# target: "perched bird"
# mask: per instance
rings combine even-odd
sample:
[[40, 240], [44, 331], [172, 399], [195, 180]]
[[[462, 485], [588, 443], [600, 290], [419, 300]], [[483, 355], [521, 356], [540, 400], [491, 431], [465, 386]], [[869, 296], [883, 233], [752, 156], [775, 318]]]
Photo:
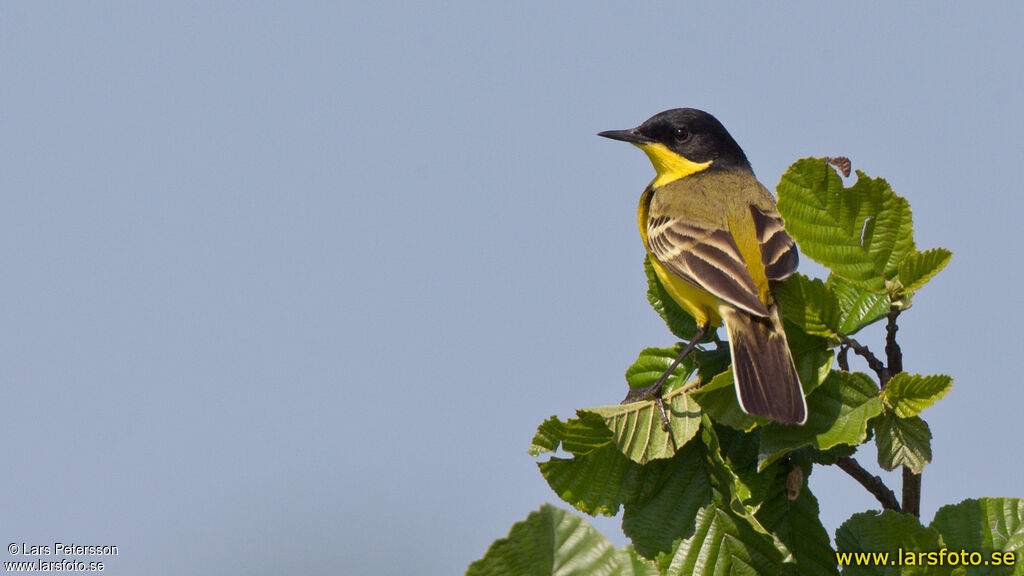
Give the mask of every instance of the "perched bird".
[[600, 132], [600, 136], [631, 143], [646, 152], [657, 174], [641, 195], [638, 218], [641, 235], [658, 277], [672, 298], [697, 321], [699, 331], [665, 374], [639, 397], [660, 399], [661, 386], [672, 370], [711, 328], [724, 325], [728, 335], [735, 387], [741, 408], [749, 414], [770, 418], [784, 424], [803, 424], [806, 419], [806, 404], [776, 303], [771, 292], [771, 282], [783, 280], [794, 272], [799, 261], [796, 245], [786, 232], [772, 194], [757, 180], [742, 149], [715, 117], [697, 109], [685, 108], [661, 112], [634, 129]]

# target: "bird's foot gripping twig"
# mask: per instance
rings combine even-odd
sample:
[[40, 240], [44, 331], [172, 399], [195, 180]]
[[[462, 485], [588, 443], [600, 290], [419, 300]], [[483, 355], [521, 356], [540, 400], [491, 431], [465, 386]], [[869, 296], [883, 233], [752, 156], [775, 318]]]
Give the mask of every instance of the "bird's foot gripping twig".
[[704, 337], [709, 329], [709, 323], [700, 326], [692, 339], [663, 373], [652, 385], [644, 388], [630, 389], [622, 403], [623, 404], [653, 399], [658, 408], [663, 430], [670, 431], [668, 416], [662, 398], [662, 386], [672, 374], [676, 368], [683, 360]]

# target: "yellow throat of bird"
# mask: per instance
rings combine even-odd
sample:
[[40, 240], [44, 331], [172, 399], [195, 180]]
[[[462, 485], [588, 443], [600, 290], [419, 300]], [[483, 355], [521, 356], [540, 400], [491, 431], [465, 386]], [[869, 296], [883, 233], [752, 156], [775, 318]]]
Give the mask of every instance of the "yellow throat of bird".
[[655, 169], [657, 174], [651, 185], [654, 189], [676, 180], [701, 171], [711, 166], [712, 160], [701, 163], [693, 162], [674, 152], [662, 143], [650, 143], [637, 146], [646, 153]]

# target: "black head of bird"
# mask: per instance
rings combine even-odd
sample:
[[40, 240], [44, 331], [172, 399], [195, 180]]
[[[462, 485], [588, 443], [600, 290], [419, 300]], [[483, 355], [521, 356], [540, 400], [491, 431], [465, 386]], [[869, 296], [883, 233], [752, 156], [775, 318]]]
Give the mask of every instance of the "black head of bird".
[[680, 108], [665, 111], [655, 115], [637, 127], [629, 130], [617, 130], [601, 132], [599, 136], [631, 143], [643, 149], [656, 165], [671, 160], [671, 156], [677, 156], [702, 168], [751, 170], [745, 154], [725, 128], [714, 116], [703, 111], [691, 108]]

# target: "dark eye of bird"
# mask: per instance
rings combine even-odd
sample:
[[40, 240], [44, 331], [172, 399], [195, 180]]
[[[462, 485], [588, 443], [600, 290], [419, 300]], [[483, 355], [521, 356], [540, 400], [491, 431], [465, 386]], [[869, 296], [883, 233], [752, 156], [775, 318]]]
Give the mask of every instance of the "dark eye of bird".
[[677, 141], [681, 142], [687, 140], [690, 136], [689, 130], [685, 127], [677, 127], [674, 134]]

